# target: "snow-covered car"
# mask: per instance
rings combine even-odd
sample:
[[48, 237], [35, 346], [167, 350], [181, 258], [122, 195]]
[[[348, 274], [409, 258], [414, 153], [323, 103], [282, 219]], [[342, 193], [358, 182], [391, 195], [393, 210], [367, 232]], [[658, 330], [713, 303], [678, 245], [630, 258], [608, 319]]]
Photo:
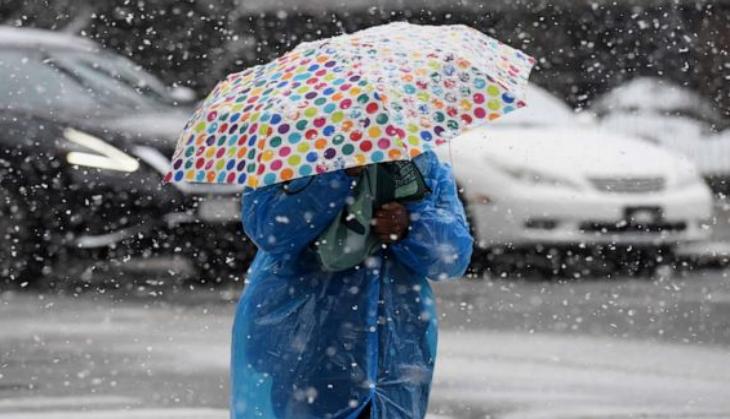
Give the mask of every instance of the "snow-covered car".
[[[231, 185], [177, 185], [161, 187], [177, 137], [191, 111], [189, 102], [181, 106], [181, 99], [191, 99], [188, 91], [168, 88], [153, 76], [123, 57], [107, 51], [87, 39], [47, 31], [0, 26], [0, 199], [0, 280], [36, 281], [58, 261], [72, 259], [88, 260], [93, 254], [104, 260], [137, 256], [147, 262], [155, 257], [184, 256], [212, 276], [225, 271], [232, 261], [236, 261], [235, 271], [239, 276], [245, 269], [245, 259], [253, 250], [243, 237], [239, 223], [240, 187]], [[171, 268], [158, 263], [164, 273]]]
[[590, 108], [599, 116], [601, 125], [611, 131], [624, 133], [645, 139], [685, 155], [696, 164], [699, 171], [716, 192], [730, 193], [730, 137], [716, 133], [726, 123], [710, 102], [691, 90], [661, 79], [646, 77], [640, 77], [621, 85], [598, 98]]
[[[567, 254], [601, 251], [603, 260], [607, 258], [606, 252], [640, 248], [653, 258], [659, 253], [667, 252], [678, 243], [705, 239], [709, 233], [707, 225], [712, 209], [712, 195], [688, 159], [645, 141], [600, 129], [590, 121], [576, 115], [565, 103], [541, 89], [530, 87], [527, 96], [528, 106], [485, 127], [473, 130], [455, 139], [438, 151], [442, 159], [453, 162], [454, 171], [479, 247], [487, 250], [489, 257], [505, 253], [524, 261], [526, 252], [550, 253], [546, 267], [550, 272], [560, 268], [565, 251], [553, 255], [555, 249], [568, 249]], [[605, 260], [601, 263], [609, 271], [614, 268]]]

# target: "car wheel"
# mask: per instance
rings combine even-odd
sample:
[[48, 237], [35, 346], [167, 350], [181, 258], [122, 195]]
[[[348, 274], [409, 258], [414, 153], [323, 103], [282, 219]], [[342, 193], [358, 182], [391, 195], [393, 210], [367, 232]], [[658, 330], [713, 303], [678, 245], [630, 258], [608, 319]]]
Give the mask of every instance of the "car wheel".
[[24, 286], [36, 277], [37, 265], [33, 263], [33, 258], [36, 247], [32, 217], [22, 196], [5, 185], [0, 184], [0, 236], [4, 244], [0, 249], [0, 276], [6, 284], [15, 284]]

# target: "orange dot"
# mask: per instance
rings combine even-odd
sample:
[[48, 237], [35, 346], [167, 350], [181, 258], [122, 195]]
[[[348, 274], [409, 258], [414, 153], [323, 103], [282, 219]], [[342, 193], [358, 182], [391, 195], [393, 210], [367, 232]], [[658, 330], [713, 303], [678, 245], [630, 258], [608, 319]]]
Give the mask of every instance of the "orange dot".
[[294, 173], [292, 169], [286, 168], [281, 171], [280, 176], [282, 179], [283, 180], [290, 180], [293, 176]]
[[316, 60], [320, 63], [323, 63], [328, 61], [329, 59], [329, 57], [325, 55], [319, 55]]
[[262, 139], [257, 142], [257, 148], [261, 150], [264, 148], [266, 141], [263, 139]]
[[316, 139], [314, 146], [315, 144], [315, 148], [320, 150], [326, 147], [328, 141], [322, 138], [321, 138], [317, 140]]
[[246, 155], [247, 151], [247, 148], [245, 147], [243, 147], [239, 149], [237, 155], [238, 158], [242, 158]]
[[401, 151], [396, 149], [393, 149], [388, 152], [388, 154], [390, 159], [395, 160], [400, 159], [402, 155]]
[[201, 134], [197, 136], [195, 140], [195, 145], [198, 146], [202, 145], [204, 143], [206, 136], [205, 138], [205, 134]]
[[336, 92], [338, 93], [333, 94], [331, 99], [332, 99], [333, 102], [338, 102], [342, 99], [344, 95], [340, 92]]
[[206, 175], [208, 182], [212, 182], [214, 181], [216, 176], [216, 172], [211, 170], [212, 171], [208, 171]]
[[351, 129], [353, 125], [353, 122], [349, 120], [347, 120], [342, 123], [342, 130], [345, 132], [349, 132]]
[[490, 113], [488, 117], [489, 120], [494, 120], [500, 117], [500, 114], [496, 113]]
[[422, 154], [421, 150], [417, 148], [413, 148], [409, 150], [409, 154], [411, 158], [414, 158], [419, 155]]
[[283, 80], [288, 80], [292, 78], [293, 77], [293, 73], [291, 72], [286, 72], [282, 77]]

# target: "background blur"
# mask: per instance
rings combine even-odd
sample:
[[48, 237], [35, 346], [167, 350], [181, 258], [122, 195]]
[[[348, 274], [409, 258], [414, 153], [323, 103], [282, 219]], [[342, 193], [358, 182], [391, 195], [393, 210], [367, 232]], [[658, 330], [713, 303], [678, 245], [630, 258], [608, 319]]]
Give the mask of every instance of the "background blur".
[[387, 1], [205, 0], [46, 1], [0, 0], [0, 416], [7, 418], [226, 418], [229, 323], [254, 249], [239, 230], [240, 187], [160, 184], [180, 130], [197, 102], [227, 73], [271, 60], [303, 42], [401, 20], [424, 24], [467, 24], [537, 57], [527, 109], [484, 131], [482, 149], [459, 141], [441, 157], [451, 159], [477, 243], [469, 276], [462, 281], [435, 284], [443, 329], [430, 418], [729, 417], [730, 270], [730, 2], [722, 0]]

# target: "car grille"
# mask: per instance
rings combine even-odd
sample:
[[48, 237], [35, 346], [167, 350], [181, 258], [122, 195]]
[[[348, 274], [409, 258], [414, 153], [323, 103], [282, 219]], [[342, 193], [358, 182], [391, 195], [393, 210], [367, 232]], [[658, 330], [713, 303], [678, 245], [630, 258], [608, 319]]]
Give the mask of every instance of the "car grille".
[[664, 190], [665, 186], [665, 179], [662, 177], [614, 177], [610, 178], [589, 178], [590, 181], [596, 189], [602, 192], [613, 193], [637, 193], [656, 192]]

